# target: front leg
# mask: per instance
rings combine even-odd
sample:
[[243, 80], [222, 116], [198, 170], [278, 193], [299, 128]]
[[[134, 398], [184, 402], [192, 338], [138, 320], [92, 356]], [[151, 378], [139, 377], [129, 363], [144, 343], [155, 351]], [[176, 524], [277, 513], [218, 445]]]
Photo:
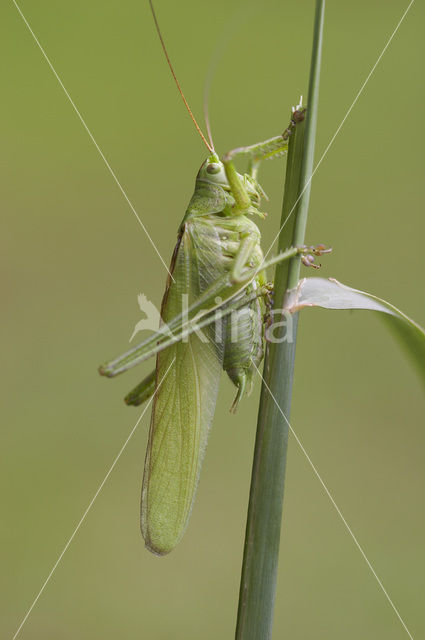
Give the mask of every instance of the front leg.
[[249, 196], [245, 189], [235, 168], [233, 162], [236, 157], [246, 154], [249, 158], [249, 173], [255, 180], [261, 160], [279, 157], [287, 151], [290, 136], [296, 124], [304, 119], [305, 115], [305, 109], [299, 108], [293, 111], [289, 125], [282, 134], [262, 142], [253, 145], [237, 148], [226, 153], [222, 160], [228, 181], [235, 199], [235, 213], [242, 213], [247, 210], [251, 203]]

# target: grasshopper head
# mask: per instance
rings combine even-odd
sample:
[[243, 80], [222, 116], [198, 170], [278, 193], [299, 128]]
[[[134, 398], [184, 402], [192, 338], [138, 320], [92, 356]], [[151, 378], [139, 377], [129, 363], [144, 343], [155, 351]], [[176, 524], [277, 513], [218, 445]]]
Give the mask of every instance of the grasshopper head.
[[[225, 171], [224, 165], [216, 154], [212, 154], [201, 166], [198, 172], [196, 181], [206, 182], [213, 185], [221, 187], [227, 191], [231, 191], [231, 189]], [[244, 175], [238, 174], [240, 179], [249, 195], [254, 202], [259, 202], [261, 196], [265, 195], [258, 182], [253, 178], [246, 174]]]
[[196, 180], [222, 187], [229, 192], [230, 188], [226, 175], [223, 163], [220, 160], [216, 154], [212, 154], [201, 166], [198, 172]]

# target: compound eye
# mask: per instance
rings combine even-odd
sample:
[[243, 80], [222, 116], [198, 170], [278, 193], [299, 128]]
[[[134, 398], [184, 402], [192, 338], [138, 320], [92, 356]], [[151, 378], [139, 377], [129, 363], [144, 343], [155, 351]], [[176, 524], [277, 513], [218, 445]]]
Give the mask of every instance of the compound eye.
[[220, 172], [221, 168], [222, 167], [218, 164], [216, 163], [212, 163], [208, 165], [206, 169], [209, 174], [216, 174]]

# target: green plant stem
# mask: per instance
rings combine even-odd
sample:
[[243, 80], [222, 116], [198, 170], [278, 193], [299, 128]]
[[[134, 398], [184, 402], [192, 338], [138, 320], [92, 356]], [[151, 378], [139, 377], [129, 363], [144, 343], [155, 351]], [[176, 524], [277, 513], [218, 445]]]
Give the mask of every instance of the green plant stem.
[[[267, 640], [271, 639], [277, 573], [289, 428], [289, 419], [292, 393], [298, 314], [293, 315], [292, 341], [277, 341], [269, 345], [266, 356], [258, 419], [248, 512], [235, 640]], [[318, 105], [318, 95], [325, 0], [317, 0], [308, 99], [308, 108], [305, 120], [297, 125], [289, 144], [281, 227], [279, 238], [279, 251], [290, 245], [304, 245], [314, 152]], [[285, 293], [299, 282], [301, 256], [296, 256], [285, 264], [276, 267], [274, 309], [283, 309]], [[282, 336], [287, 328], [282, 326], [280, 330]]]

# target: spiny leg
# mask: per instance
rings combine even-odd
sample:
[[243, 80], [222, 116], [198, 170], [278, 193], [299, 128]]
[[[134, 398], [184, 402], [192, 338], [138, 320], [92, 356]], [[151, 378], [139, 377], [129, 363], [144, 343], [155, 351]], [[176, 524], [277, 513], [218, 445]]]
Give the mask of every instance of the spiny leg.
[[247, 146], [234, 149], [226, 153], [222, 159], [228, 181], [235, 199], [235, 214], [242, 213], [248, 209], [251, 203], [249, 196], [237, 173], [233, 163], [234, 159], [243, 155], [248, 155], [250, 160], [249, 165], [249, 172], [252, 178], [256, 178], [260, 162], [265, 159], [270, 159], [278, 157], [287, 151], [290, 136], [295, 125], [304, 119], [305, 115], [305, 109], [294, 110], [289, 126], [282, 134], [274, 137], [262, 142]]
[[231, 284], [228, 276], [224, 276], [207, 288], [199, 298], [183, 313], [177, 315], [159, 330], [151, 335], [146, 339], [123, 354], [100, 366], [99, 373], [110, 378], [134, 366], [183, 338], [184, 332], [187, 336], [192, 332], [191, 325], [196, 321], [198, 327], [198, 320], [210, 314], [237, 295], [245, 287], [245, 283]]
[[[231, 281], [235, 283], [248, 283], [252, 281], [254, 277], [263, 272], [268, 268], [298, 255], [303, 255], [309, 252], [314, 253], [313, 247], [292, 247], [272, 258], [267, 261], [262, 262], [253, 267], [246, 268], [245, 266], [248, 259], [252, 253], [253, 243], [250, 238], [246, 238], [242, 242], [235, 259], [235, 264], [231, 272]], [[317, 253], [314, 255], [322, 255]]]
[[[187, 314], [181, 314], [168, 323], [169, 332], [157, 331], [143, 342], [111, 361], [106, 363], [99, 368], [100, 374], [109, 377], [113, 377], [133, 367], [197, 330], [207, 326], [218, 319], [217, 313], [225, 304], [230, 303], [235, 296], [244, 290], [255, 277], [269, 267], [300, 254], [313, 253], [319, 256], [332, 250], [326, 249], [323, 244], [316, 247], [297, 247], [291, 248], [271, 259], [256, 267], [247, 269], [234, 284], [228, 277], [221, 279], [205, 292], [189, 309]], [[228, 309], [222, 312], [224, 316], [232, 311], [231, 304]], [[254, 298], [259, 294], [255, 293]], [[221, 299], [217, 303], [217, 298]]]
[[[160, 331], [156, 332], [144, 341], [130, 350], [114, 359], [102, 365], [99, 369], [100, 374], [109, 377], [113, 377], [133, 367], [179, 341], [194, 332], [200, 330], [227, 315], [236, 309], [262, 294], [261, 290], [254, 292], [247, 301], [233, 300], [238, 293], [243, 292], [249, 282], [244, 282], [232, 286], [227, 276], [220, 289], [214, 290], [213, 294], [205, 303], [213, 304], [203, 312], [202, 310], [196, 314], [181, 314], [171, 321], [168, 326], [173, 326], [173, 333], [169, 332], [165, 334]], [[224, 309], [224, 305], [229, 305]], [[192, 306], [197, 307], [196, 303]]]
[[255, 274], [268, 268], [298, 255], [305, 256], [309, 255], [309, 258], [303, 261], [304, 266], [318, 268], [321, 266], [313, 264], [314, 260], [314, 256], [321, 256], [332, 252], [332, 248], [321, 244], [313, 246], [308, 246], [304, 245], [296, 247], [292, 247], [284, 251], [262, 263], [255, 269], [250, 270], [244, 274], [241, 280], [244, 281], [250, 277], [250, 282], [255, 275]]

